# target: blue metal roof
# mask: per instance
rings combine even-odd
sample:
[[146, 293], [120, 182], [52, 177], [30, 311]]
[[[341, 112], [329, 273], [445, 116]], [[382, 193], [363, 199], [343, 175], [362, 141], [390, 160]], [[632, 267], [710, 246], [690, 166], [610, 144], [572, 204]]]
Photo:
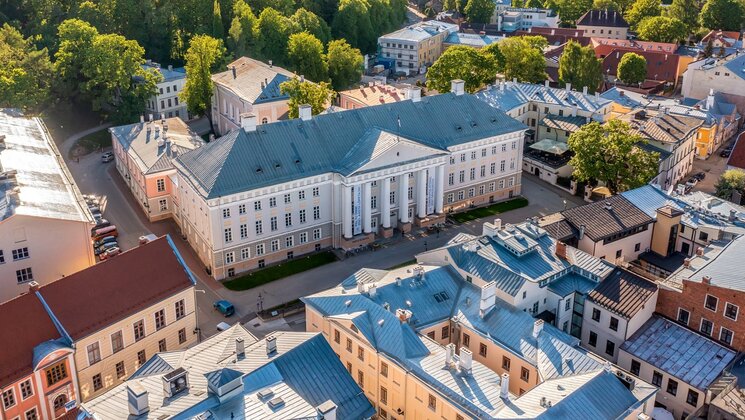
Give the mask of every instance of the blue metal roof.
[[725, 64], [725, 68], [726, 67], [739, 77], [745, 79], [745, 55], [739, 55]]
[[563, 297], [576, 292], [583, 294], [585, 294], [594, 288], [598, 283], [588, 279], [580, 275], [574, 273], [570, 273], [550, 283], [548, 289], [559, 296]]
[[656, 218], [657, 209], [666, 206], [670, 206], [675, 209], [684, 212], [684, 208], [675, 200], [656, 186], [650, 185], [646, 185], [641, 187], [623, 192], [620, 194], [635, 206], [652, 218]]
[[538, 84], [505, 82], [504, 89], [496, 85], [477, 93], [476, 97], [496, 108], [505, 111], [524, 105], [531, 101], [568, 107], [577, 106], [579, 110], [595, 112], [610, 104], [611, 100], [605, 98], [573, 91], [568, 92], [564, 89], [547, 87]]
[[700, 390], [706, 390], [711, 383], [721, 374], [724, 369], [735, 357], [735, 352], [703, 336], [667, 319], [655, 315], [651, 318], [621, 346], [621, 350], [625, 351], [635, 358], [646, 362], [658, 369], [666, 372]]
[[177, 161], [192, 181], [200, 187], [207, 198], [214, 198], [306, 177], [332, 172], [347, 174], [368, 162], [374, 147], [361, 148], [357, 162], [350, 162], [348, 154], [357, 144], [369, 137], [371, 128], [396, 134], [435, 149], [444, 151], [449, 147], [489, 137], [525, 130], [526, 126], [471, 96], [448, 93], [420, 98], [420, 102], [404, 101], [328, 114], [314, 116], [310, 121], [292, 120], [260, 125], [255, 132], [235, 130], [219, 139], [178, 157]]
[[610, 419], [623, 418], [628, 412], [629, 407], [633, 406], [637, 401], [624, 385], [610, 372], [603, 371], [582, 385], [577, 391], [573, 392], [553, 405], [551, 409], [538, 416], [537, 419]]

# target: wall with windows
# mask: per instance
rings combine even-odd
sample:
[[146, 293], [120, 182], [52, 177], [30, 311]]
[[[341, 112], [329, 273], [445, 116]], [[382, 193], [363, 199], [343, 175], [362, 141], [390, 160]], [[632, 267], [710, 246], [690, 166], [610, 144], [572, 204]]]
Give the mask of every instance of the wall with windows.
[[728, 289], [697, 281], [683, 280], [683, 287], [682, 291], [661, 288], [656, 308], [657, 312], [713, 339], [724, 345], [739, 351], [745, 351], [745, 326], [742, 321], [743, 315], [740, 311], [745, 310], [745, 293], [732, 289]]
[[157, 352], [187, 348], [197, 342], [198, 337], [195, 333], [196, 326], [195, 295], [194, 287], [190, 287], [158, 303], [103, 328], [75, 342], [75, 360], [82, 403], [103, 393], [122, 382]]
[[621, 350], [618, 356], [618, 365], [644, 381], [660, 388], [656, 395], [656, 406], [662, 405], [665, 409], [673, 414], [676, 419], [684, 419], [705, 403], [705, 392], [694, 388], [678, 378], [670, 375], [666, 372], [642, 360], [636, 359], [625, 351]]
[[0, 302], [8, 300], [28, 291], [28, 282], [35, 281], [43, 285], [94, 265], [96, 261], [92, 250], [90, 232], [92, 225], [87, 222], [35, 217], [19, 214], [15, 214], [0, 224]]
[[586, 235], [579, 240], [577, 248], [594, 256], [612, 262], [619, 260], [627, 261], [633, 261], [638, 259], [639, 254], [643, 253], [651, 246], [651, 242], [653, 229], [650, 228], [651, 223], [638, 229], [641, 229], [635, 233], [621, 234], [616, 240], [608, 239], [601, 239], [596, 242], [591, 239]]
[[240, 128], [241, 124], [240, 119], [240, 115], [244, 113], [251, 113], [255, 115], [257, 124], [263, 124], [277, 121], [282, 118], [285, 118], [288, 111], [288, 99], [280, 99], [259, 104], [253, 104], [237, 95], [231, 89], [221, 85], [215, 84], [213, 92], [212, 103], [213, 111], [212, 116], [215, 130], [217, 135], [224, 135], [233, 130]]
[[176, 117], [180, 117], [186, 121], [189, 117], [187, 110], [187, 104], [180, 99], [179, 95], [183, 89], [186, 82], [185, 75], [183, 78], [165, 81], [157, 84], [157, 94], [146, 101], [146, 113], [154, 113], [158, 119], [163, 113], [167, 118]]

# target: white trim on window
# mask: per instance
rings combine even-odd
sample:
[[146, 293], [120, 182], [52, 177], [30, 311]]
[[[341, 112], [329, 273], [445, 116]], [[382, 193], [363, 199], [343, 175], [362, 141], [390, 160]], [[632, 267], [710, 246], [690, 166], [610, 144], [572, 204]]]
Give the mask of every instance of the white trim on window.
[[688, 316], [685, 324], [687, 327], [690, 322], [690, 311], [689, 311], [686, 309], [679, 307], [678, 310], [676, 322], [681, 322], [680, 319], [681, 319], [680, 316], [681, 311], [683, 311], [687, 312]]
[[[716, 313], [718, 308], [718, 304], [719, 298], [715, 296], [708, 294], [705, 295], [704, 304], [704, 308], [708, 310]], [[706, 302], [709, 296], [716, 299], [716, 304], [714, 309], [713, 310], [708, 308], [707, 309]]]
[[[725, 302], [725, 306], [723, 314], [725, 318], [735, 321], [737, 321], [737, 319], [739, 315], [739, 306], [729, 302]], [[727, 316], [727, 307], [728, 305], [736, 308], [736, 313], [734, 318], [731, 318]]]
[[722, 334], [723, 330], [726, 330], [730, 332], [731, 334], [731, 338], [729, 342], [726, 344], [731, 345], [734, 341], [734, 331], [730, 330], [730, 329], [720, 326], [720, 330], [718, 340], [723, 342], [722, 339]]

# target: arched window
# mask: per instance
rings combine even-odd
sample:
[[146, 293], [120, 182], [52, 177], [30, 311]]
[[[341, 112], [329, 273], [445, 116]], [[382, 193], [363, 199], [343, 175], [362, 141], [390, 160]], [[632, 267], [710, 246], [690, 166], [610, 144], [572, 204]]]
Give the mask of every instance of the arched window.
[[68, 399], [66, 394], [61, 394], [55, 398], [53, 402], [54, 409], [55, 411], [57, 410], [64, 409], [65, 404], [67, 403]]
[[263, 118], [262, 119], [262, 124], [266, 124], [268, 123], [268, 119], [269, 118], [265, 117]]

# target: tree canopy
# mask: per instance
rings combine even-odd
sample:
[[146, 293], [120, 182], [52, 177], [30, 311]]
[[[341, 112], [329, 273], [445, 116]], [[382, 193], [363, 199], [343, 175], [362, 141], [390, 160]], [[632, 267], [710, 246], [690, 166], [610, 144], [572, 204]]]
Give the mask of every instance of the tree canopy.
[[636, 0], [631, 7], [625, 14], [625, 18], [631, 27], [635, 29], [640, 22], [645, 18], [655, 16], [659, 16], [661, 12], [660, 0]]
[[288, 58], [297, 74], [303, 75], [312, 81], [319, 82], [328, 80], [328, 66], [323, 51], [323, 44], [314, 36], [306, 32], [291, 35], [288, 44]]
[[503, 74], [507, 80], [517, 79], [518, 81], [532, 83], [542, 83], [547, 77], [545, 70], [545, 60], [541, 49], [537, 48], [542, 45], [547, 45], [547, 41], [542, 37], [533, 36], [531, 37], [510, 37], [498, 43], [500, 51], [504, 57], [505, 66], [504, 64]]
[[450, 91], [451, 81], [455, 79], [465, 80], [465, 91], [472, 93], [478, 90], [496, 77], [496, 63], [491, 55], [481, 53], [479, 50], [466, 46], [455, 46], [447, 49], [427, 71], [427, 87], [442, 93]]
[[624, 83], [631, 85], [641, 83], [646, 79], [647, 67], [645, 58], [638, 54], [629, 52], [624, 54], [619, 63], [617, 71], [617, 77]]
[[290, 20], [298, 32], [307, 32], [315, 37], [324, 45], [328, 44], [331, 39], [331, 32], [328, 24], [315, 14], [303, 8], [299, 8], [290, 18]]
[[289, 118], [297, 118], [299, 114], [298, 109], [300, 105], [311, 105], [312, 115], [317, 115], [325, 110], [327, 105], [335, 95], [335, 93], [326, 82], [314, 83], [306, 81], [301, 81], [295, 77], [280, 84], [280, 91], [289, 96], [288, 104], [289, 108]]
[[544, 7], [553, 9], [558, 12], [562, 25], [567, 26], [574, 25], [577, 20], [585, 13], [592, 8], [593, 0], [551, 0], [546, 2]]
[[633, 133], [627, 124], [619, 120], [611, 120], [604, 125], [594, 122], [585, 125], [577, 131], [570, 135], [568, 142], [569, 149], [575, 153], [568, 164], [574, 169], [573, 176], [576, 180], [586, 182], [597, 180], [603, 182], [613, 194], [642, 186], [646, 184], [657, 175], [659, 156], [658, 152], [648, 152], [638, 146], [646, 141], [640, 135]]
[[370, 7], [367, 0], [341, 0], [339, 4], [339, 10], [332, 24], [332, 32], [337, 39], [345, 39], [353, 46], [364, 52], [369, 52], [374, 51], [377, 43], [377, 38], [373, 30], [370, 15]]
[[739, 31], [745, 20], [745, 5], [742, 0], [707, 0], [703, 7], [699, 16], [701, 25], [706, 28], [715, 30], [717, 29], [733, 31]]
[[591, 46], [584, 47], [572, 40], [567, 43], [559, 60], [559, 80], [561, 84], [571, 83], [575, 88], [588, 87], [589, 92], [594, 93], [602, 81], [602, 76], [601, 61], [595, 57], [595, 53]]
[[495, 3], [491, 0], [468, 0], [463, 12], [465, 15], [468, 22], [475, 23], [489, 23], [494, 12], [495, 8]]
[[186, 102], [189, 113], [196, 115], [207, 115], [213, 132], [211, 113], [211, 103], [213, 87], [211, 74], [215, 67], [221, 62], [225, 52], [222, 40], [215, 39], [207, 35], [199, 35], [192, 38], [185, 56], [186, 60], [185, 69], [189, 76], [180, 95], [182, 101]]
[[695, 30], [699, 25], [698, 17], [701, 6], [700, 0], [673, 0], [671, 4], [666, 8], [664, 10], [664, 15], [668, 17], [677, 19], [683, 23], [686, 27], [687, 32], [689, 33]]
[[732, 169], [724, 172], [719, 179], [715, 187], [716, 189], [716, 196], [730, 201], [734, 192], [745, 195], [745, 172]]
[[14, 107], [26, 109], [36, 108], [44, 102], [48, 95], [53, 72], [47, 49], [38, 50], [30, 39], [24, 38], [18, 30], [6, 23], [0, 27], [0, 107]]
[[256, 39], [254, 33], [254, 28], [257, 22], [257, 19], [249, 5], [243, 0], [237, 0], [234, 5], [233, 14], [233, 18], [228, 33], [228, 45], [235, 56], [242, 56], [252, 54], [256, 55], [253, 50], [256, 44]]
[[332, 85], [335, 90], [342, 90], [359, 81], [362, 75], [363, 67], [363, 58], [359, 50], [350, 46], [344, 39], [329, 42], [328, 47], [327, 59], [328, 65], [328, 71]]
[[637, 28], [638, 35], [640, 39], [648, 41], [674, 43], [684, 40], [688, 34], [688, 30], [685, 24], [678, 19], [664, 16], [655, 16], [643, 19], [639, 24]]

